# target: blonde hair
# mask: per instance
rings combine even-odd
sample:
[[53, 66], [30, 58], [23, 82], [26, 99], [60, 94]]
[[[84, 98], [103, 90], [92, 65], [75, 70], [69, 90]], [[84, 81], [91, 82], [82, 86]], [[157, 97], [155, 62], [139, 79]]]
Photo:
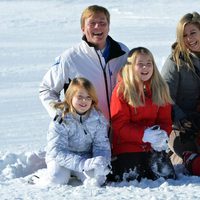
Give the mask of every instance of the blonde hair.
[[161, 76], [157, 68], [154, 58], [152, 54], [147, 48], [142, 47], [139, 47], [132, 49], [129, 53], [127, 60], [127, 62], [123, 68], [122, 67], [121, 73], [122, 79], [123, 81], [119, 83], [118, 95], [123, 94], [124, 99], [126, 100], [129, 105], [136, 107], [144, 105], [144, 90], [139, 87], [140, 80], [135, 70], [136, 59], [139, 54], [144, 54], [149, 55], [152, 61], [153, 65], [153, 72], [152, 76], [150, 80], [150, 85], [152, 93], [152, 99], [153, 103], [159, 106], [160, 106], [164, 105], [168, 103], [172, 103], [172, 99], [171, 99], [168, 86], [164, 80]]
[[191, 59], [189, 53], [190, 53], [185, 44], [184, 39], [184, 30], [186, 25], [188, 24], [192, 24], [195, 25], [200, 31], [200, 15], [196, 12], [192, 12], [194, 13], [188, 13], [183, 16], [180, 20], [177, 25], [176, 34], [176, 41], [174, 45], [173, 59], [177, 65], [178, 69], [178, 71], [180, 67], [182, 63], [181, 64], [180, 56], [182, 56], [184, 61], [187, 63], [189, 68], [194, 70], [194, 67]]
[[82, 13], [80, 23], [81, 21], [81, 28], [84, 28], [85, 24], [85, 19], [86, 19], [98, 13], [104, 13], [106, 17], [108, 24], [110, 24], [110, 15], [109, 11], [105, 8], [101, 6], [95, 5], [94, 5], [87, 7]]
[[97, 104], [98, 106], [98, 98], [96, 92], [96, 91], [93, 85], [90, 81], [85, 78], [81, 77], [77, 77], [79, 78], [74, 78], [70, 83], [68, 88], [65, 94], [64, 101], [62, 102], [55, 103], [54, 106], [57, 109], [59, 109], [63, 111], [63, 118], [67, 113], [71, 112], [72, 113], [76, 113], [76, 112], [72, 105], [72, 100], [74, 96], [77, 92], [78, 90], [82, 88], [86, 90], [87, 91], [89, 96], [90, 96], [92, 100], [92, 104], [90, 109], [94, 107], [95, 109], [99, 110]]

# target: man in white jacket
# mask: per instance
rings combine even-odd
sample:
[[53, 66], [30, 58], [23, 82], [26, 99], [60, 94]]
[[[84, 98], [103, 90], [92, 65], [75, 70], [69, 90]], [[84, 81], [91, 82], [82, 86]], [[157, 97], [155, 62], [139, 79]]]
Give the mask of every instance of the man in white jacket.
[[106, 8], [97, 5], [93, 5], [86, 8], [83, 12], [81, 18], [81, 27], [83, 34], [82, 41], [77, 45], [65, 51], [57, 58], [56, 63], [45, 75], [39, 89], [39, 95], [42, 103], [49, 113], [50, 117], [54, 118], [56, 114], [56, 110], [51, 105], [51, 103], [60, 101], [60, 93], [64, 88], [67, 89], [67, 86], [72, 79], [76, 77], [84, 77], [91, 81], [95, 87], [98, 95], [99, 103], [99, 107], [108, 120], [110, 117], [110, 97], [113, 89], [116, 83], [117, 74], [121, 67], [125, 64], [127, 56], [128, 48], [123, 44], [115, 41], [108, 35], [110, 22], [110, 14]]

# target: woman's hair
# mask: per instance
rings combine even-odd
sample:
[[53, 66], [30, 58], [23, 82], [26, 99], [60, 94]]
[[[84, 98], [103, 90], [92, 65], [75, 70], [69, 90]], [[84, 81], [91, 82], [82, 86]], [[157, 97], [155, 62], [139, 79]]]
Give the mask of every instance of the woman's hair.
[[118, 95], [123, 94], [124, 99], [126, 100], [129, 105], [136, 107], [144, 105], [144, 92], [143, 88], [139, 87], [141, 82], [140, 77], [139, 79], [138, 75], [135, 70], [135, 66], [137, 57], [140, 54], [144, 54], [149, 55], [152, 61], [153, 65], [153, 73], [151, 78], [150, 79], [150, 86], [152, 94], [152, 100], [156, 105], [160, 106], [164, 105], [168, 103], [172, 103], [172, 99], [171, 99], [168, 86], [164, 80], [161, 76], [157, 68], [154, 58], [152, 54], [147, 48], [142, 47], [138, 47], [133, 49], [129, 52], [129, 54], [127, 60], [127, 62], [123, 68], [122, 67], [121, 74], [122, 80], [124, 80], [119, 83]]
[[110, 15], [109, 11], [105, 8], [101, 6], [95, 5], [94, 5], [87, 7], [82, 13], [80, 23], [81, 21], [81, 28], [83, 28], [85, 24], [85, 19], [86, 19], [98, 13], [104, 13], [106, 17], [108, 24], [110, 24]]
[[98, 98], [96, 92], [96, 91], [93, 85], [90, 81], [85, 78], [81, 77], [77, 77], [79, 78], [74, 78], [70, 83], [65, 94], [64, 101], [62, 102], [55, 103], [54, 106], [57, 109], [59, 109], [63, 111], [63, 116], [65, 116], [68, 112], [74, 113], [76, 112], [73, 106], [72, 105], [72, 100], [74, 96], [78, 91], [80, 89], [85, 89], [88, 93], [88, 94], [92, 100], [92, 104], [91, 108], [93, 107], [98, 110], [99, 110], [97, 104], [98, 106]]
[[180, 55], [181, 56], [182, 56], [184, 61], [187, 63], [188, 63], [188, 67], [192, 69], [194, 68], [193, 64], [190, 58], [189, 53], [190, 53], [185, 44], [184, 39], [184, 30], [186, 25], [188, 24], [192, 24], [195, 25], [200, 31], [200, 15], [196, 12], [192, 12], [194, 13], [188, 13], [183, 16], [180, 20], [177, 25], [176, 34], [176, 41], [174, 45], [173, 44], [174, 49], [173, 54], [173, 58], [177, 65], [178, 68], [178, 70], [181, 65]]

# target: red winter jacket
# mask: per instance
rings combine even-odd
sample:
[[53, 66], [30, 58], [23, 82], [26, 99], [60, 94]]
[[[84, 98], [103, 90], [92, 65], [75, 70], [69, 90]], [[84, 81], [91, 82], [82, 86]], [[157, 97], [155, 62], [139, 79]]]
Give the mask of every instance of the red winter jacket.
[[150, 89], [147, 89], [147, 94], [145, 98], [145, 102], [146, 102], [145, 106], [141, 106], [137, 108], [130, 106], [124, 99], [122, 95], [118, 96], [117, 91], [119, 84], [119, 82], [113, 91], [111, 101], [111, 117], [113, 132], [113, 138], [112, 145], [113, 155], [116, 155], [124, 153], [133, 152], [147, 152], [151, 150], [151, 147], [149, 143], [145, 143], [142, 141], [143, 135], [145, 129], [154, 125], [160, 125], [160, 128], [164, 130], [170, 135], [172, 129], [171, 110], [171, 105], [169, 104], [160, 107], [152, 103], [151, 94]]

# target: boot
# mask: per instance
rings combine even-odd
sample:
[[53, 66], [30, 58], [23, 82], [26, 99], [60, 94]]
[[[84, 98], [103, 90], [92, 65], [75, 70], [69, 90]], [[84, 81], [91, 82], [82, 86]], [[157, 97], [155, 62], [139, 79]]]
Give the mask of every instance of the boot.
[[200, 176], [200, 156], [199, 154], [188, 151], [185, 151], [183, 154], [183, 162], [185, 166], [185, 168], [192, 174], [190, 175]]

